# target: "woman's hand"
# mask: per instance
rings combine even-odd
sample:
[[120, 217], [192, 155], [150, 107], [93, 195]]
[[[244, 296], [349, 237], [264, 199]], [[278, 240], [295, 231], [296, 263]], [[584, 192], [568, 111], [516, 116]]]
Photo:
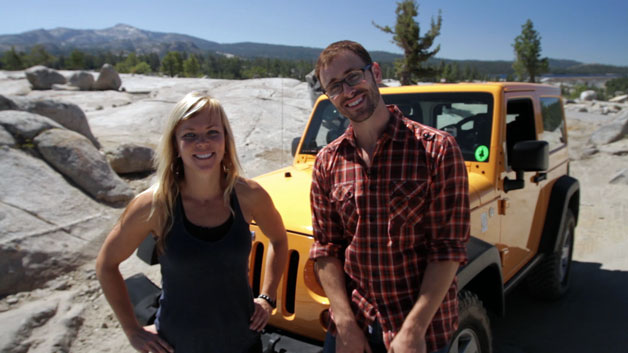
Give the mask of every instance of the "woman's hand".
[[146, 326], [126, 334], [133, 348], [142, 353], [171, 353], [175, 350], [164, 340], [158, 336], [157, 331], [154, 325]]
[[254, 301], [255, 309], [253, 314], [250, 320], [250, 329], [254, 331], [260, 332], [266, 325], [269, 319], [273, 309], [267, 301], [263, 299], [259, 298], [255, 298]]

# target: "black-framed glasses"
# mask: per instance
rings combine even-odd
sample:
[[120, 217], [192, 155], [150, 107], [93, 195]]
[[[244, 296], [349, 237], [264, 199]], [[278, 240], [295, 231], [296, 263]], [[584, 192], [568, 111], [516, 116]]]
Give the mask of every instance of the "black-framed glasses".
[[371, 68], [373, 64], [368, 64], [362, 68], [354, 70], [348, 73], [342, 80], [335, 82], [328, 87], [324, 91], [327, 96], [331, 99], [335, 98], [342, 93], [344, 89], [343, 85], [345, 82], [348, 86], [352, 87], [363, 81], [365, 77], [365, 72]]

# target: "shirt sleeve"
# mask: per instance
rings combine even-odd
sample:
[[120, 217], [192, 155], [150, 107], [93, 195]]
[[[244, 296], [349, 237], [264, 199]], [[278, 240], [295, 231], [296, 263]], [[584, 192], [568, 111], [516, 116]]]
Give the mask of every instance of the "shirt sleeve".
[[325, 168], [326, 163], [324, 155], [320, 154], [316, 159], [313, 169], [311, 191], [310, 196], [312, 216], [312, 222], [314, 241], [311, 247], [309, 255], [311, 259], [328, 256], [335, 257], [340, 259], [344, 259], [344, 246], [342, 245], [343, 233], [343, 229], [340, 216], [335, 210], [330, 197], [331, 190], [329, 176]]
[[430, 242], [428, 262], [446, 261], [455, 261], [464, 264], [467, 260], [465, 243], [469, 240], [470, 226], [468, 183], [467, 170], [460, 150], [454, 138], [450, 135], [446, 135], [441, 146], [432, 176], [432, 185], [430, 189], [431, 201], [428, 211], [429, 219], [426, 234]]

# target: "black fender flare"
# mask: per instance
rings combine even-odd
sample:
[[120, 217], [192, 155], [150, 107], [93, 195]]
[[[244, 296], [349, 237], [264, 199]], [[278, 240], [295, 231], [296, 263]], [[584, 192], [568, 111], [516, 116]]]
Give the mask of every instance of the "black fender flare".
[[566, 215], [568, 210], [572, 211], [574, 215], [577, 225], [579, 209], [580, 189], [578, 180], [567, 175], [563, 175], [554, 183], [551, 193], [541, 239], [538, 252], [544, 254], [551, 254], [557, 252], [563, 239]]
[[465, 289], [471, 291], [480, 297], [487, 307], [500, 316], [504, 314], [505, 308], [504, 290], [500, 256], [498, 250], [495, 246], [472, 235], [466, 245], [468, 261], [465, 265], [460, 266], [457, 273], [458, 287], [458, 293]]

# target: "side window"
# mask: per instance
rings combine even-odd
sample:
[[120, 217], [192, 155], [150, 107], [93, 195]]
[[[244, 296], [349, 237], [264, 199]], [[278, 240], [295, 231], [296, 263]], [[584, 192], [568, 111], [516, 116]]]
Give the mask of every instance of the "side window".
[[507, 102], [506, 140], [508, 161], [511, 160], [513, 146], [518, 142], [528, 140], [536, 140], [536, 136], [533, 105], [532, 100], [526, 98], [524, 99], [514, 99]]
[[540, 139], [548, 142], [550, 151], [560, 147], [565, 144], [565, 134], [563, 120], [564, 122], [560, 98], [556, 97], [544, 97], [540, 99], [542, 111], [543, 125], [544, 130], [540, 138]]

